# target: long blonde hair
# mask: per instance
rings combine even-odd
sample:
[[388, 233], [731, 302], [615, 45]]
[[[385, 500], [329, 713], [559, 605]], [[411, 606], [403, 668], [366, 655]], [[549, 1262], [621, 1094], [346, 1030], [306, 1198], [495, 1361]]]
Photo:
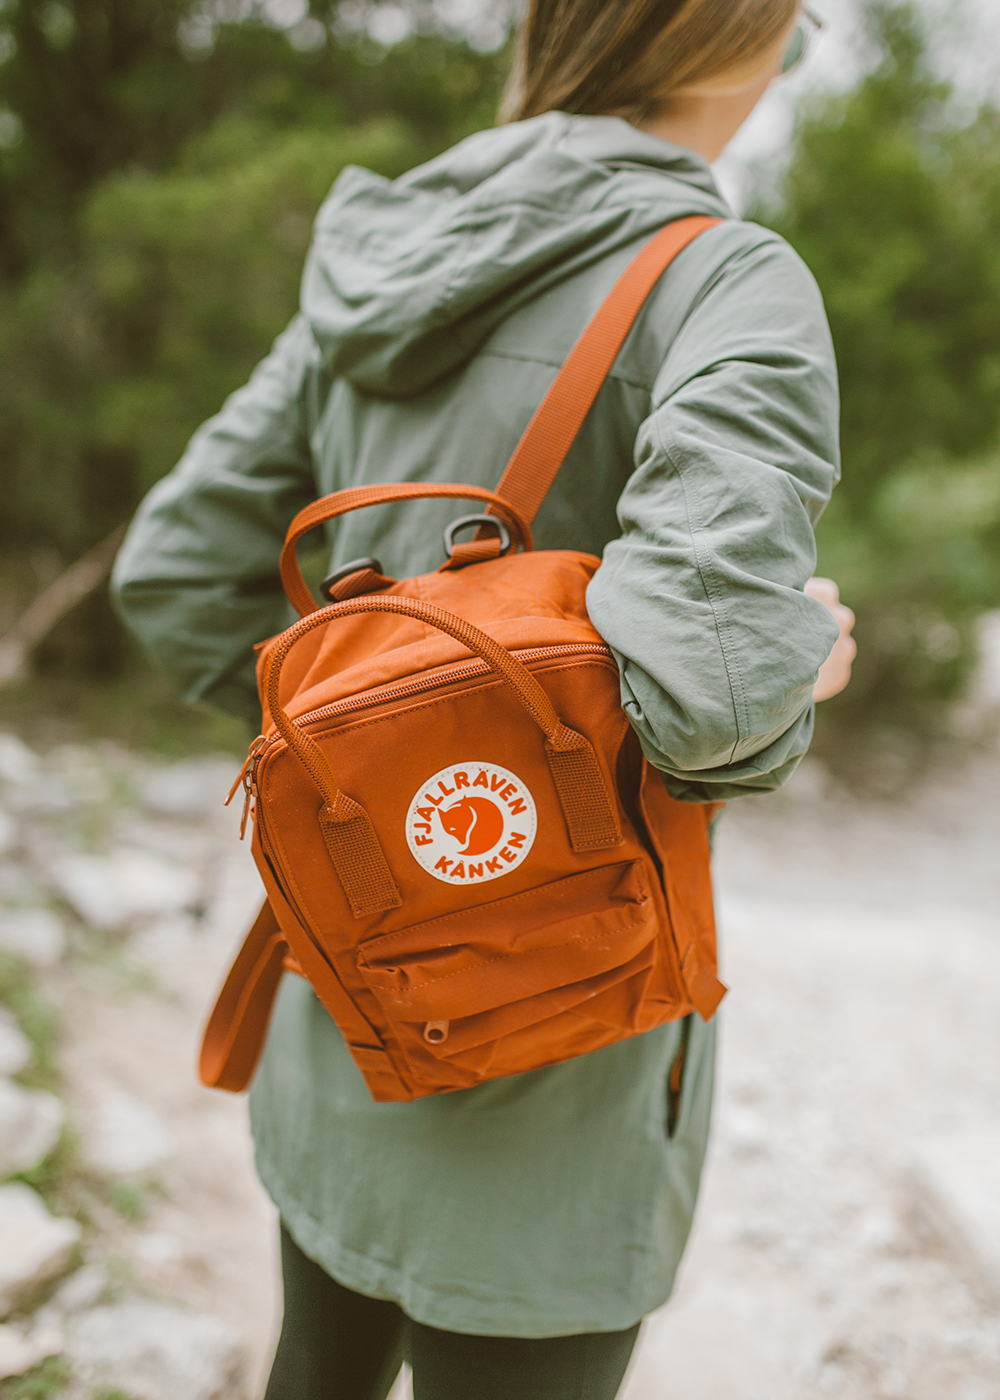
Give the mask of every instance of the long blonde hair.
[[501, 108], [501, 120], [516, 121], [553, 110], [594, 115], [645, 116], [677, 88], [713, 77], [753, 60], [781, 37], [799, 8], [799, 0], [529, 0], [521, 28], [517, 56]]

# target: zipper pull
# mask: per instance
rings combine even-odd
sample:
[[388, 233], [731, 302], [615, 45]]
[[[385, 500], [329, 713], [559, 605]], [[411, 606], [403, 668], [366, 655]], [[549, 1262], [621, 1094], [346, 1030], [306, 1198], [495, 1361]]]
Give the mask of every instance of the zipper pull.
[[225, 808], [230, 805], [238, 789], [243, 783], [244, 778], [264, 740], [262, 736], [257, 736], [251, 744], [246, 758], [234, 782], [224, 803]]
[[258, 736], [251, 745], [246, 759], [229, 793], [224, 805], [228, 807], [240, 786], [244, 788], [245, 795], [240, 828], [240, 841], [244, 839], [251, 801], [253, 776], [259, 754], [266, 741], [263, 736]]

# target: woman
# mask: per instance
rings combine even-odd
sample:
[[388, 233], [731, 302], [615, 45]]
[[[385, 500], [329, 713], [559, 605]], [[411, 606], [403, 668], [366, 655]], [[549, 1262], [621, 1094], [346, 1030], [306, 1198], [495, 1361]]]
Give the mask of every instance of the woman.
[[[805, 20], [794, 0], [532, 0], [502, 124], [392, 183], [355, 168], [344, 171], [319, 216], [303, 283], [302, 310], [248, 383], [195, 437], [182, 462], [143, 504], [117, 565], [116, 585], [124, 615], [188, 695], [257, 719], [252, 644], [290, 622], [276, 570], [289, 520], [314, 497], [356, 483], [413, 478], [494, 485], [522, 430], [583, 326], [636, 250], [668, 221], [701, 213], [727, 219], [681, 253], [651, 295], [535, 523], [538, 546], [604, 553], [587, 605], [621, 666], [623, 706], [674, 797], [701, 803], [774, 789], [790, 775], [810, 742], [813, 700], [847, 683], [850, 617], [827, 586], [828, 607], [804, 591], [814, 563], [813, 529], [837, 476], [835, 365], [821, 302], [808, 270], [776, 235], [730, 217], [708, 168], [803, 40]], [[286, 978], [250, 1103], [259, 1170], [281, 1213], [286, 1314], [267, 1400], [372, 1400], [386, 1395], [406, 1349], [418, 1400], [611, 1400], [620, 1385], [643, 1316], [667, 1299], [689, 1230], [708, 1133], [716, 1029], [695, 1017], [555, 1067], [410, 1104], [373, 1104], [332, 1022], [301, 979]], [[397, 577], [434, 569], [449, 506], [424, 502], [350, 515], [332, 536], [334, 562], [374, 554]], [[668, 1114], [668, 1077], [684, 1038], [683, 1098]]]

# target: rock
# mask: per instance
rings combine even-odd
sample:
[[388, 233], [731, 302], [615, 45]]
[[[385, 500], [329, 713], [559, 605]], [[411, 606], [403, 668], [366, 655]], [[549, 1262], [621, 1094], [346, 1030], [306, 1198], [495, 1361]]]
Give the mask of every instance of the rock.
[[35, 782], [40, 774], [40, 761], [37, 756], [18, 736], [3, 730], [0, 734], [0, 780], [25, 787]]
[[83, 919], [93, 926], [110, 930], [120, 928], [136, 918], [179, 911], [196, 901], [199, 883], [192, 872], [179, 863], [146, 851], [121, 847], [109, 856], [79, 855], [65, 856], [55, 862], [52, 873], [57, 888]]
[[175, 861], [144, 851], [122, 848], [109, 857], [83, 856], [68, 857], [59, 862], [56, 877], [62, 892], [85, 920], [99, 927], [117, 928], [137, 918], [181, 911], [197, 898], [197, 880], [191, 871]]
[[80, 1237], [81, 1229], [77, 1221], [51, 1216], [41, 1198], [27, 1185], [15, 1183], [0, 1187], [0, 1317], [4, 1317], [31, 1297], [41, 1286], [55, 1278], [66, 1269], [73, 1249]]
[[8, 803], [16, 812], [42, 816], [73, 812], [78, 805], [77, 798], [70, 783], [56, 772], [44, 775], [29, 785], [8, 789], [6, 796]]
[[60, 1136], [65, 1119], [65, 1111], [60, 1101], [52, 1094], [27, 1089], [6, 1079], [0, 1079], [0, 1179], [30, 1170], [44, 1160], [55, 1146]]
[[1000, 708], [1000, 610], [994, 610], [981, 616], [977, 625], [979, 652], [978, 665], [970, 687], [975, 698], [985, 707], [995, 710]]
[[[13, 1016], [6, 1008], [0, 1007], [0, 1077], [16, 1075], [28, 1066], [33, 1058], [32, 1047]], [[2, 1154], [2, 1142], [0, 1142], [0, 1154]]]
[[875, 1206], [865, 1212], [859, 1223], [857, 1235], [858, 1242], [863, 1248], [876, 1252], [890, 1251], [900, 1245], [904, 1237], [903, 1226], [897, 1214], [883, 1207]]
[[0, 853], [5, 853], [13, 849], [17, 841], [18, 829], [14, 819], [4, 809], [0, 808]]
[[978, 661], [967, 687], [965, 695], [952, 709], [949, 719], [949, 729], [963, 738], [976, 740], [995, 739], [997, 720], [1000, 716], [1000, 609], [982, 615], [977, 622]]
[[55, 863], [52, 872], [56, 888], [84, 921], [99, 928], [114, 928], [127, 920], [127, 910], [115, 883], [111, 862], [104, 857], [78, 855], [63, 857]]
[[31, 908], [42, 902], [43, 893], [40, 887], [28, 874], [20, 860], [6, 859], [0, 853], [0, 904], [21, 908]]
[[0, 947], [24, 957], [38, 969], [50, 968], [60, 961], [66, 951], [66, 936], [63, 924], [57, 915], [48, 909], [0, 909]]
[[925, 1212], [943, 1239], [987, 1290], [1000, 1300], [1000, 1124], [939, 1134], [920, 1143], [914, 1156], [913, 1175]]
[[754, 1109], [740, 1105], [726, 1104], [720, 1112], [720, 1133], [722, 1140], [736, 1155], [747, 1156], [760, 1155], [767, 1151], [769, 1134], [766, 1122]]
[[87, 1159], [98, 1171], [110, 1175], [128, 1175], [148, 1171], [160, 1164], [174, 1152], [174, 1142], [163, 1120], [148, 1105], [118, 1090], [108, 1090], [102, 1094], [84, 1129], [84, 1148]]
[[136, 1237], [131, 1250], [135, 1258], [147, 1263], [158, 1264], [174, 1263], [183, 1257], [185, 1252], [183, 1242], [179, 1236], [165, 1231], [146, 1232]]
[[30, 1329], [0, 1324], [0, 1380], [22, 1375], [49, 1357], [61, 1353], [63, 1346], [63, 1337], [60, 1331], [50, 1326], [36, 1326]]
[[97, 1265], [90, 1264], [78, 1269], [63, 1282], [49, 1301], [48, 1307], [55, 1309], [59, 1313], [69, 1313], [81, 1311], [94, 1306], [99, 1302], [108, 1285], [108, 1278], [104, 1269]]
[[179, 763], [151, 770], [143, 777], [138, 786], [140, 800], [147, 809], [159, 815], [179, 818], [213, 816], [221, 806], [233, 780], [233, 764], [227, 760]]
[[77, 1379], [94, 1389], [122, 1391], [134, 1400], [236, 1400], [241, 1393], [244, 1354], [237, 1332], [220, 1320], [202, 1315], [192, 1315], [160, 1303], [134, 1300], [100, 1306], [78, 1316], [68, 1323], [66, 1353]]

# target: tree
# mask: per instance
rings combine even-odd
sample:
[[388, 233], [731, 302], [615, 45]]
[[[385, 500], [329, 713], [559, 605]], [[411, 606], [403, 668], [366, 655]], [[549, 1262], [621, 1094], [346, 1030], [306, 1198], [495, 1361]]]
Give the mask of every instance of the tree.
[[[189, 435], [247, 375], [295, 310], [299, 275], [315, 210], [344, 164], [352, 160], [392, 177], [492, 119], [504, 65], [502, 54], [477, 52], [458, 38], [423, 31], [392, 47], [335, 31], [336, 12], [309, 20], [307, 48], [256, 16], [191, 33], [199, 11], [180, 0], [22, 0], [7, 33], [8, 60], [0, 68], [0, 160], [0, 411], [6, 487], [0, 501], [0, 542], [9, 552], [43, 546], [67, 564], [129, 516], [146, 489], [176, 461]], [[108, 672], [124, 661], [124, 639], [103, 596], [96, 596], [59, 629], [45, 654], [50, 663]]]
[[231, 4], [232, 22], [207, 22], [204, 8], [192, 0], [9, 0], [0, 22], [0, 271], [16, 279], [43, 257], [76, 248], [75, 212], [95, 184], [115, 171], [140, 170], [152, 175], [170, 168], [187, 143], [210, 128], [224, 114], [242, 113], [272, 125], [329, 128], [394, 114], [429, 149], [439, 149], [474, 126], [491, 121], [503, 60], [437, 33], [419, 33], [406, 42], [386, 48], [360, 37], [337, 39], [337, 3], [284, 33], [267, 22], [265, 12]]
[[801, 120], [780, 205], [761, 214], [799, 250], [821, 284], [837, 351], [842, 391], [843, 480], [819, 530], [820, 568], [837, 578], [858, 616], [859, 657], [854, 683], [840, 699], [823, 708], [819, 744], [829, 754], [858, 749], [857, 737], [867, 735], [866, 756], [902, 732], [929, 735], [942, 726], [945, 706], [960, 692], [975, 656], [974, 623], [983, 609], [1000, 605], [1000, 242], [1000, 114], [985, 108], [969, 126], [954, 118], [950, 89], [930, 72], [926, 39], [914, 5], [880, 2], [870, 8], [870, 23], [882, 60], [852, 93], [823, 100]]

